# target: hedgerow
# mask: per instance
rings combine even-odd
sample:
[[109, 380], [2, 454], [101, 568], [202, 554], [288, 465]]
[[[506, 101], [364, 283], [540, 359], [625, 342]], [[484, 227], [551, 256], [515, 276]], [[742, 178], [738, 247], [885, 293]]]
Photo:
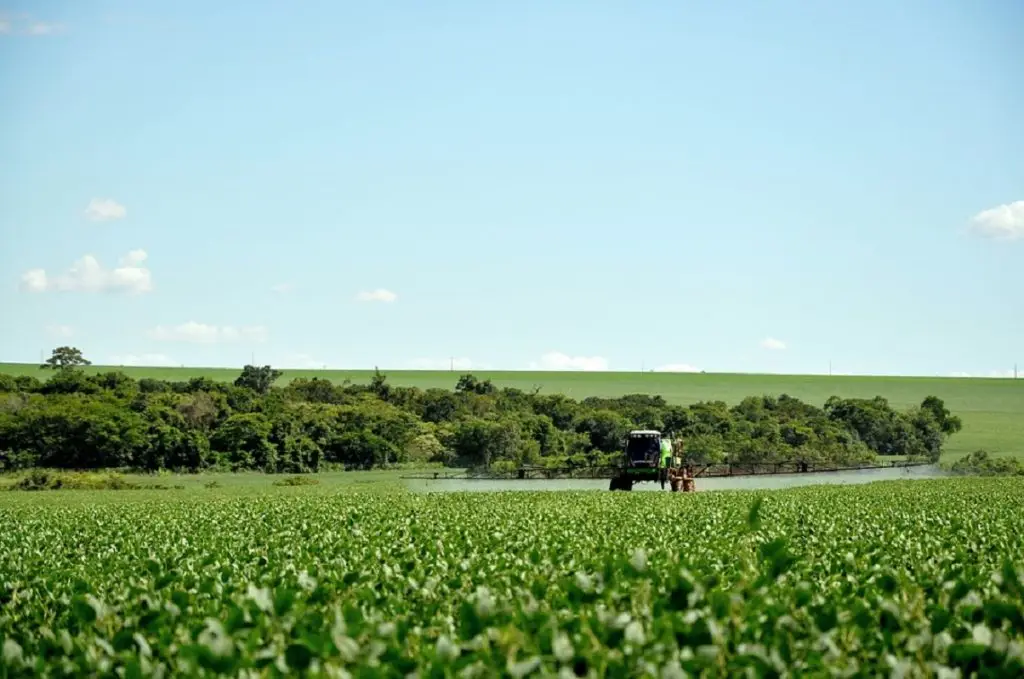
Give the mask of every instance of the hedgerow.
[[559, 394], [528, 393], [464, 375], [449, 390], [396, 387], [378, 372], [369, 385], [335, 384], [323, 379], [297, 379], [275, 387], [281, 372], [247, 365], [233, 385], [202, 378], [179, 382], [131, 378], [117, 371], [92, 376], [73, 366], [60, 368], [46, 381], [0, 375], [0, 471], [36, 467], [61, 469], [210, 470], [253, 470], [294, 474], [336, 467], [367, 468], [409, 464], [438, 464], [463, 467], [540, 465], [585, 467], [603, 464], [616, 457], [629, 429], [654, 428], [683, 441], [683, 454], [692, 462], [778, 463], [795, 462], [846, 464], [868, 463], [881, 454], [938, 460], [946, 439], [961, 429], [961, 422], [933, 395], [907, 411], [897, 411], [884, 399], [830, 399], [820, 407], [786, 396], [751, 396], [732, 406], [718, 400], [678, 407], [655, 395], [630, 394], [617, 398], [589, 398], [578, 401]]

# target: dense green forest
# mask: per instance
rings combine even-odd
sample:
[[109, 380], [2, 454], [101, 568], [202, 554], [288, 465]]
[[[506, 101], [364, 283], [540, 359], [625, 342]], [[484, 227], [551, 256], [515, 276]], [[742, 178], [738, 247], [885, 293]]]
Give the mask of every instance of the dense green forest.
[[468, 374], [459, 378], [451, 390], [395, 387], [379, 371], [369, 384], [334, 384], [324, 379], [281, 380], [282, 373], [269, 366], [245, 366], [233, 384], [198, 378], [177, 382], [131, 378], [117, 371], [90, 376], [78, 367], [86, 362], [77, 350], [62, 346], [45, 365], [55, 372], [48, 380], [0, 375], [0, 470], [40, 467], [72, 469], [120, 468], [154, 470], [258, 470], [289, 473], [317, 471], [326, 468], [367, 468], [404, 463], [434, 463], [463, 467], [504, 467], [522, 464], [585, 465], [608, 463], [620, 450], [629, 429], [657, 429], [683, 441], [683, 453], [691, 462], [826, 462], [853, 464], [895, 454], [937, 460], [945, 440], [962, 426], [936, 396], [907, 411], [894, 410], [884, 398], [850, 399], [832, 397], [820, 407], [786, 396], [750, 396], [732, 406], [718, 400], [679, 407], [655, 395], [633, 394], [611, 399], [589, 398], [577, 401], [562, 395], [502, 388]]

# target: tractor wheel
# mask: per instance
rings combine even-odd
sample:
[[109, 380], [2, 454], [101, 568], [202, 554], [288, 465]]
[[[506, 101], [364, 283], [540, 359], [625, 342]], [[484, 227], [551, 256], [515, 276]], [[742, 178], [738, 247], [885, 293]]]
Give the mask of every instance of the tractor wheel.
[[619, 476], [611, 478], [609, 489], [612, 491], [632, 491], [632, 480], [626, 476]]

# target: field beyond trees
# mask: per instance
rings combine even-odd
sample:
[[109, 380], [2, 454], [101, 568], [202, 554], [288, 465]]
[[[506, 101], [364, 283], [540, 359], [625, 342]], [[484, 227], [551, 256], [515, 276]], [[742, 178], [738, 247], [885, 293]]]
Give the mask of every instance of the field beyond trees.
[[[734, 406], [748, 396], [785, 394], [820, 407], [831, 396], [860, 399], [884, 396], [893, 408], [904, 409], [919, 405], [929, 394], [937, 397], [962, 421], [963, 428], [945, 443], [941, 460], [946, 464], [981, 449], [995, 456], [1014, 456], [1024, 459], [1024, 380], [971, 378], [663, 373], [521, 372], [473, 372], [477, 379], [530, 393], [539, 389], [540, 395], [563, 394], [578, 401], [590, 397], [612, 398], [630, 394], [660, 395], [669, 404], [686, 406], [703, 401], [721, 401]], [[226, 368], [117, 367], [89, 365], [82, 368], [88, 374], [119, 371], [132, 378], [179, 381], [201, 378], [223, 383], [232, 383], [241, 370]], [[462, 373], [445, 371], [385, 371], [388, 383], [396, 387], [453, 390]], [[337, 384], [368, 385], [375, 371], [284, 370], [278, 386], [296, 380], [322, 379]], [[36, 364], [0, 364], [0, 374], [29, 376], [44, 380], [52, 373]]]

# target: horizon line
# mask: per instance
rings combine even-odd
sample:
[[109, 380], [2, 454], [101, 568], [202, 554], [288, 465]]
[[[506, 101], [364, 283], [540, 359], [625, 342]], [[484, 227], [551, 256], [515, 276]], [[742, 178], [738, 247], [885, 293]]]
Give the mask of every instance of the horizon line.
[[[740, 376], [763, 377], [862, 378], [901, 378], [955, 380], [1017, 380], [1016, 374], [1001, 377], [993, 375], [950, 375], [891, 373], [785, 373], [763, 372], [699, 371], [615, 370], [569, 370], [519, 369], [511, 368], [461, 369], [387, 368], [376, 366], [368, 368], [297, 367], [287, 368], [276, 367], [276, 370], [309, 373], [353, 373], [364, 372], [371, 373], [377, 370], [381, 372], [439, 374], [493, 374], [497, 373], [512, 374], [520, 373], [533, 374], [576, 375], [588, 374], [593, 375], [671, 375]], [[95, 369], [105, 368], [120, 369], [146, 369], [183, 371], [194, 370], [242, 370], [243, 367], [211, 365], [125, 365], [102, 363], [94, 363], [84, 367]], [[21, 366], [41, 369], [41, 363], [18, 361], [3, 361], [0, 366]]]

